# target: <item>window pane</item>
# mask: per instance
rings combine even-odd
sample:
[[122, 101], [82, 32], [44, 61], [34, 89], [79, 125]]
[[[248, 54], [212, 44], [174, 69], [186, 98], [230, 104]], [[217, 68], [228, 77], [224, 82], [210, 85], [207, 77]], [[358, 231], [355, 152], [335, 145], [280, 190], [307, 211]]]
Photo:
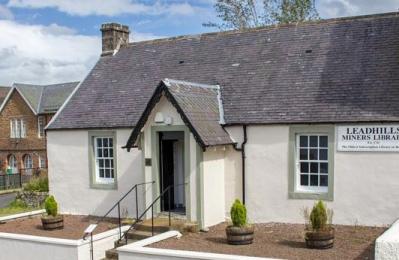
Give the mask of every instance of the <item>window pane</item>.
[[103, 141], [103, 147], [108, 147], [108, 138], [104, 138]]
[[114, 178], [114, 170], [111, 170], [111, 178]]
[[304, 186], [308, 186], [309, 184], [309, 175], [301, 175], [300, 178], [300, 185]]
[[97, 147], [102, 147], [102, 143], [101, 138], [96, 138], [97, 142]]
[[113, 148], [110, 148], [109, 151], [109, 157], [113, 157]]
[[108, 153], [109, 155], [108, 150], [109, 149], [104, 149], [104, 155], [102, 156], [107, 157], [108, 157]]
[[321, 149], [319, 150], [320, 154], [319, 160], [327, 160], [328, 158], [328, 150], [326, 149]]
[[318, 175], [310, 175], [310, 186], [318, 186]]
[[99, 167], [103, 168], [104, 166], [104, 161], [100, 159], [99, 162]]
[[320, 175], [320, 186], [327, 187], [328, 185], [328, 175]]
[[101, 148], [99, 149], [97, 149], [97, 156], [99, 157], [103, 157], [103, 153]]
[[318, 147], [318, 136], [310, 136], [310, 147]]
[[318, 150], [316, 149], [310, 149], [309, 152], [309, 159], [312, 160], [318, 160]]
[[328, 163], [320, 163], [320, 173], [328, 173]]
[[300, 149], [300, 160], [308, 160], [308, 149]]
[[319, 146], [322, 147], [328, 147], [328, 137], [326, 136], [320, 136], [320, 141]]
[[111, 168], [115, 167], [114, 166], [113, 163], [113, 159], [110, 160], [111, 164]]
[[105, 178], [110, 178], [110, 170], [109, 169], [105, 169]]
[[100, 169], [99, 172], [99, 174], [100, 178], [104, 178], [104, 169]]
[[113, 147], [113, 138], [109, 138], [109, 147]]
[[308, 136], [300, 136], [300, 147], [308, 147]]
[[110, 160], [105, 160], [105, 167], [108, 168], [110, 167]]
[[318, 173], [318, 163], [310, 163], [310, 172], [313, 173]]
[[301, 172], [302, 173], [309, 173], [309, 163], [305, 162], [300, 164]]

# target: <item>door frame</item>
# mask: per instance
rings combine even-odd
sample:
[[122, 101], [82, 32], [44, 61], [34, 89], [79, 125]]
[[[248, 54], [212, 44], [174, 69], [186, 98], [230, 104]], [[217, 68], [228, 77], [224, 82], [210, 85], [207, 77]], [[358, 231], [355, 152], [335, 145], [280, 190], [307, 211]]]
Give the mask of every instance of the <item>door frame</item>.
[[[157, 198], [160, 193], [160, 171], [159, 167], [160, 163], [160, 145], [159, 132], [183, 132], [184, 134], [183, 156], [184, 166], [184, 179], [186, 184], [184, 189], [185, 195], [186, 201], [185, 199], [186, 216], [188, 220], [192, 220], [191, 211], [191, 195], [191, 185], [196, 185], [190, 182], [190, 132], [187, 126], [183, 125], [178, 126], [151, 126], [151, 139], [152, 177], [156, 184], [153, 190], [153, 199]], [[160, 202], [155, 204], [154, 210], [159, 213], [161, 209]]]

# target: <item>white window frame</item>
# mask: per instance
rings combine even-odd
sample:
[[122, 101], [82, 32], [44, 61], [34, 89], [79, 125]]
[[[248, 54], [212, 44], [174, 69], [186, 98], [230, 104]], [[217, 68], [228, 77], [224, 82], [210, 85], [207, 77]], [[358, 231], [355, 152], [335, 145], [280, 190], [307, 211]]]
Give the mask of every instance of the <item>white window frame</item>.
[[18, 173], [18, 161], [15, 155], [12, 154], [8, 156], [8, 160], [7, 162], [8, 166], [12, 169], [12, 173]]
[[[295, 150], [296, 148], [295, 157], [295, 169], [296, 187], [295, 192], [312, 193], [328, 193], [330, 183], [326, 186], [320, 186], [320, 175], [326, 176], [328, 181], [329, 175], [329, 166], [330, 162], [328, 157], [329, 153], [329, 146], [328, 144], [330, 140], [328, 134], [318, 133], [297, 133], [295, 137]], [[301, 185], [301, 162], [309, 162], [308, 171], [308, 186]], [[308, 136], [308, 147], [300, 147], [300, 136]], [[318, 175], [318, 186], [310, 186], [310, 175]], [[308, 159], [304, 160], [300, 160], [300, 152], [301, 148], [309, 150], [308, 151]], [[310, 160], [310, 149], [317, 149], [318, 153], [318, 160]], [[310, 147], [310, 136], [317, 136], [318, 142], [317, 147]], [[321, 136], [327, 137], [327, 147], [320, 147], [319, 141]], [[320, 160], [320, 152], [321, 148], [327, 150], [327, 160]], [[311, 163], [318, 163], [318, 172], [311, 174]], [[320, 173], [320, 163], [327, 163], [327, 173]]]
[[43, 116], [38, 116], [38, 136], [39, 138], [43, 138], [45, 134], [44, 135], [45, 121], [45, 117]]
[[[94, 158], [94, 162], [95, 182], [99, 184], [114, 184], [116, 175], [115, 164], [115, 138], [112, 136], [95, 136], [93, 139]], [[104, 140], [107, 140], [108, 143], [107, 146], [104, 146]], [[101, 147], [97, 145], [99, 140], [101, 140]], [[110, 140], [112, 140], [112, 145], [108, 145]], [[106, 177], [107, 171], [110, 177]], [[112, 157], [111, 155], [112, 152]], [[108, 166], [107, 164], [108, 161]]]
[[45, 158], [44, 158], [41, 156], [38, 157], [39, 167], [41, 169], [46, 168], [46, 162]]
[[13, 138], [25, 138], [26, 136], [26, 127], [24, 119], [23, 119], [17, 118], [19, 119], [11, 119], [10, 122], [10, 137]]
[[31, 155], [29, 154], [27, 154], [23, 157], [24, 169], [33, 169], [33, 160]]

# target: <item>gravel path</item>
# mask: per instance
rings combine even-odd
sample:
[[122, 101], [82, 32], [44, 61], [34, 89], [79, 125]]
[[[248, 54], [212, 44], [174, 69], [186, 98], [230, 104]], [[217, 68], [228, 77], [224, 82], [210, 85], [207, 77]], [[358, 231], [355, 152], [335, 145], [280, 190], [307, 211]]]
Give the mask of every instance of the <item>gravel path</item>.
[[374, 259], [374, 242], [377, 237], [385, 231], [385, 228], [352, 226], [335, 226], [335, 244], [332, 249], [322, 250], [315, 250], [307, 249], [304, 242], [304, 225], [273, 223], [267, 224], [258, 224], [255, 228], [255, 240], [252, 245], [244, 246], [234, 246], [226, 244], [225, 233], [226, 224], [222, 224], [212, 227], [208, 233], [189, 234], [183, 235], [182, 239], [170, 239], [151, 245], [151, 247], [184, 250], [229, 254], [290, 259]]

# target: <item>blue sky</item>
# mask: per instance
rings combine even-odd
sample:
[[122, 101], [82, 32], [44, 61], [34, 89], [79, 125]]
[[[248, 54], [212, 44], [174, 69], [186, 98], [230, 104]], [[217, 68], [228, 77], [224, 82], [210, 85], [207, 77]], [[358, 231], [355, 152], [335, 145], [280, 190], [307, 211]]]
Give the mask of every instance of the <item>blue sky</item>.
[[[52, 83], [73, 80], [82, 80], [98, 59], [100, 52], [100, 37], [99, 26], [105, 22], [117, 22], [129, 25], [132, 32], [132, 40], [137, 41], [170, 36], [208, 32], [213, 29], [203, 27], [201, 23], [209, 21], [217, 21], [213, 8], [214, 0], [68, 0], [0, 0], [0, 34], [2, 38], [0, 42], [0, 85], [10, 85], [15, 82], [36, 83]], [[367, 14], [384, 12], [397, 11], [399, 7], [399, 0], [316, 0], [316, 6], [321, 18], [327, 18]]]

